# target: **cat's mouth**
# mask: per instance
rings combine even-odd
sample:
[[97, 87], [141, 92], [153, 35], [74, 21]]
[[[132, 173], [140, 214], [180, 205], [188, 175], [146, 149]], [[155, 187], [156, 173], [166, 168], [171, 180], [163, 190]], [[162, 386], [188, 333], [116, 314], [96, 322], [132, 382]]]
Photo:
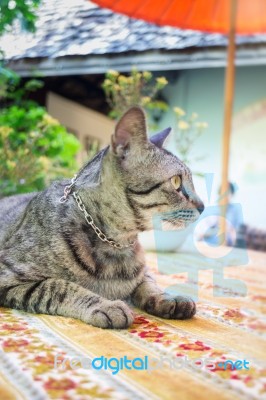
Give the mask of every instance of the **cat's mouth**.
[[169, 220], [163, 220], [162, 223], [162, 230], [167, 231], [174, 230], [178, 230], [185, 229], [191, 222], [186, 221], [182, 220], [175, 221]]
[[162, 215], [161, 221], [163, 230], [175, 230], [184, 229], [190, 224], [194, 222], [198, 219], [199, 215], [199, 213], [198, 213], [193, 210], [187, 209], [189, 210], [178, 210], [170, 213], [166, 213], [166, 215]]

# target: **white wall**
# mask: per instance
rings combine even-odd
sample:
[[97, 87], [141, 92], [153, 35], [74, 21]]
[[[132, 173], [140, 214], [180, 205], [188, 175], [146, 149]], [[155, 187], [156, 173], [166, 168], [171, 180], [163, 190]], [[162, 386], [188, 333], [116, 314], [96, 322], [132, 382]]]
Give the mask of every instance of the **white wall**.
[[[200, 155], [205, 154], [206, 158], [200, 162], [190, 165], [191, 169], [214, 175], [214, 186], [212, 190], [211, 204], [214, 204], [221, 179], [221, 171], [223, 112], [224, 70], [220, 68], [214, 69], [189, 70], [181, 72], [177, 81], [167, 86], [164, 93], [169, 102], [171, 107], [176, 106], [182, 107], [188, 113], [197, 112], [202, 120], [208, 122], [209, 127], [197, 143], [195, 150]], [[266, 209], [265, 205], [266, 185], [266, 107], [262, 107], [261, 116], [254, 117], [252, 123], [243, 124], [232, 132], [232, 143], [230, 155], [230, 181], [236, 181], [239, 187], [235, 200], [242, 204], [244, 215], [244, 220], [251, 225], [266, 228]], [[244, 113], [253, 111], [255, 116], [254, 108], [261, 106], [266, 98], [266, 66], [257, 67], [238, 67], [236, 73], [236, 86], [234, 110], [234, 119], [243, 120]], [[195, 178], [195, 186], [208, 205], [205, 180], [200, 178]], [[173, 124], [173, 113], [168, 112], [161, 123], [162, 128]], [[173, 142], [169, 142], [169, 148], [173, 151]], [[241, 146], [241, 156], [239, 159], [239, 150]], [[241, 169], [239, 164], [247, 166]]]

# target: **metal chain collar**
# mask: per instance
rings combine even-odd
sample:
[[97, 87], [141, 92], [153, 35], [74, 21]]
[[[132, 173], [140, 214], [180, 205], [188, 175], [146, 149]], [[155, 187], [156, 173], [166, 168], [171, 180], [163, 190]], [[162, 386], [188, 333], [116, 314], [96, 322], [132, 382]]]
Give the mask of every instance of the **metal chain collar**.
[[[83, 213], [85, 217], [85, 219], [88, 225], [90, 225], [100, 240], [107, 243], [111, 246], [118, 249], [133, 247], [135, 245], [136, 241], [130, 243], [126, 245], [122, 245], [107, 237], [94, 223], [94, 221], [92, 217], [87, 211], [84, 204], [81, 199], [79, 195], [75, 192], [73, 192], [73, 197], [74, 197], [79, 208]], [[59, 199], [60, 203], [64, 203], [67, 201], [68, 197], [71, 192], [74, 185], [77, 179], [77, 175], [73, 175], [75, 176], [71, 179], [71, 184], [64, 187], [64, 195]]]
[[60, 198], [59, 202], [61, 203], [65, 203], [67, 200], [68, 196], [71, 192], [72, 188], [74, 185], [77, 179], [77, 174], [75, 174], [73, 178], [71, 180], [71, 184], [66, 186], [65, 185], [64, 191], [64, 195]]

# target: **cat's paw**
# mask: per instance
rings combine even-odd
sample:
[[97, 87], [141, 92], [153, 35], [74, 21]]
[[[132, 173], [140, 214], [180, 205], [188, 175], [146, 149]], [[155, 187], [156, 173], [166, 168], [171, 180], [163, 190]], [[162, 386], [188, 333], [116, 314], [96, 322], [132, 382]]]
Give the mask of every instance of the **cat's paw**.
[[147, 302], [145, 306], [145, 310], [149, 313], [166, 319], [187, 319], [191, 318], [195, 315], [196, 311], [196, 304], [191, 298], [182, 296], [178, 296], [174, 297], [164, 293], [160, 295], [151, 296]]
[[121, 300], [116, 300], [112, 301], [106, 300], [99, 305], [91, 312], [90, 319], [89, 323], [97, 327], [103, 328], [116, 329], [124, 329], [129, 327], [133, 322], [134, 318], [133, 313], [129, 307]]

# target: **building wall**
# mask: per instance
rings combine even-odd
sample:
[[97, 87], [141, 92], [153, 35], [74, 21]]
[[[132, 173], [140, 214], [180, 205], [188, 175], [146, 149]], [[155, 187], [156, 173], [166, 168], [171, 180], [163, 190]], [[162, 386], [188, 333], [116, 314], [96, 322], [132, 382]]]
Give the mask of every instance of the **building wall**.
[[[234, 200], [242, 204], [245, 222], [251, 225], [266, 228], [266, 209], [265, 205], [266, 187], [266, 164], [265, 160], [266, 150], [266, 66], [240, 67], [236, 69], [236, 87], [234, 109], [234, 125], [232, 135], [230, 157], [230, 179], [239, 186]], [[222, 68], [205, 69], [181, 71], [177, 80], [169, 84], [164, 93], [171, 107], [178, 106], [184, 109], [188, 114], [195, 112], [199, 114], [200, 120], [208, 122], [209, 127], [196, 144], [194, 151], [196, 155], [206, 155], [205, 160], [198, 162], [193, 162], [190, 166], [192, 170], [203, 172], [208, 175], [209, 183], [213, 173], [214, 180], [209, 204], [215, 204], [218, 188], [220, 184], [222, 150], [223, 106], [224, 72]], [[206, 180], [202, 178], [195, 178], [195, 186], [208, 205], [208, 199], [206, 185]], [[174, 125], [173, 112], [168, 112], [161, 122], [162, 127]], [[169, 140], [168, 147], [173, 151], [175, 147], [173, 140]]]
[[49, 91], [47, 98], [47, 108], [50, 115], [59, 120], [63, 125], [67, 127], [68, 131], [76, 135], [82, 145], [82, 149], [78, 156], [78, 161], [80, 165], [87, 161], [90, 156], [91, 151], [93, 155], [95, 151], [101, 149], [110, 144], [110, 138], [114, 128], [114, 121], [107, 117], [97, 112]]

